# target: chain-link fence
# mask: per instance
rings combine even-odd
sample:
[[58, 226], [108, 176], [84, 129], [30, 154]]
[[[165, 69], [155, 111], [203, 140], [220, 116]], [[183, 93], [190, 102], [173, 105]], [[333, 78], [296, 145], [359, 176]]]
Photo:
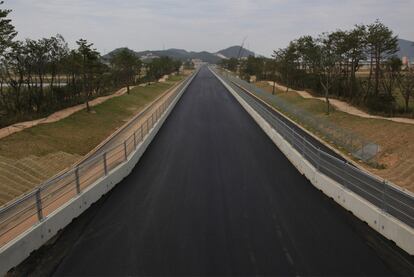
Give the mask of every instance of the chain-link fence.
[[[111, 147], [99, 154], [91, 156], [75, 167], [62, 174], [47, 181], [31, 192], [0, 208], [0, 247], [24, 232], [37, 223], [41, 221], [73, 198], [80, 194], [98, 181], [106, 176], [120, 165], [126, 162], [144, 140], [151, 130], [171, 104], [186, 87], [190, 82], [196, 72], [181, 83], [174, 92], [167, 97], [156, 109], [151, 111], [151, 113], [144, 122], [135, 129], [131, 130], [131, 134], [121, 143]], [[135, 124], [128, 124], [125, 128], [130, 128]], [[136, 118], [133, 120], [138, 120], [142, 118]]]
[[291, 118], [312, 131], [317, 133], [325, 140], [343, 149], [357, 158], [366, 162], [371, 160], [379, 153], [379, 145], [363, 138], [357, 134], [339, 127], [325, 118], [316, 116], [299, 107], [288, 102], [279, 96], [268, 93], [252, 84], [242, 80], [227, 72], [223, 71], [222, 73], [231, 81], [255, 94], [255, 95], [269, 103], [277, 109], [287, 115]]

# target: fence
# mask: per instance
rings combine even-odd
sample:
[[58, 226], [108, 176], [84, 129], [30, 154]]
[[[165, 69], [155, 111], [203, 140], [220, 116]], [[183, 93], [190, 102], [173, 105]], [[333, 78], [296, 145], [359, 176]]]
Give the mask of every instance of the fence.
[[355, 157], [366, 162], [374, 158], [379, 153], [379, 145], [369, 141], [354, 133], [343, 129], [322, 117], [317, 117], [303, 109], [286, 101], [282, 98], [264, 91], [254, 85], [233, 76], [227, 72], [222, 72], [226, 77], [233, 82], [247, 89], [251, 92], [275, 106], [279, 110], [286, 114], [303, 125], [322, 135], [324, 139], [344, 149]]
[[[61, 207], [70, 200], [80, 194], [120, 165], [128, 160], [129, 157], [145, 139], [149, 132], [179, 94], [189, 83], [196, 72], [180, 84], [173, 93], [166, 98], [164, 102], [155, 109], [139, 127], [133, 130], [132, 134], [121, 143], [110, 148], [97, 155], [91, 156], [75, 167], [47, 181], [34, 190], [8, 204], [0, 209], [0, 247], [24, 232], [37, 223], [41, 221], [48, 216]], [[131, 128], [131, 123], [125, 127]]]
[[[411, 227], [414, 227], [414, 196], [399, 189], [385, 180], [381, 180], [371, 175], [348, 163], [344, 160], [329, 154], [317, 147], [310, 141], [302, 135], [297, 132], [294, 128], [276, 116], [274, 111], [270, 110], [267, 106], [237, 86], [240, 82], [233, 77], [215, 70], [224, 80], [228, 84], [287, 141], [308, 161], [317, 169], [324, 174], [373, 204], [401, 221]], [[249, 92], [251, 87], [242, 86]]]

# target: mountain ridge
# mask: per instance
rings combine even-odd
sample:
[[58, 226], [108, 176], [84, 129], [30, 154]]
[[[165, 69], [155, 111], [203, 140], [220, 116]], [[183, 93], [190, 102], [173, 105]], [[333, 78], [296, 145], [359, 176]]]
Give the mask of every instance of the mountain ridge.
[[182, 60], [195, 59], [199, 59], [209, 63], [219, 63], [222, 59], [237, 58], [240, 51], [240, 57], [247, 57], [252, 55], [255, 56], [255, 53], [239, 46], [232, 46], [213, 53], [206, 51], [202, 51], [198, 52], [194, 51], [188, 51], [184, 49], [173, 48], [164, 50], [147, 50], [138, 52], [125, 47], [118, 48], [114, 50], [103, 56], [103, 58], [109, 60], [112, 55], [117, 52], [123, 50], [121, 49], [126, 49], [144, 60], [153, 58], [157, 57], [166, 56], [176, 59]]
[[[219, 63], [222, 59], [237, 58], [240, 51], [240, 57], [258, 56], [253, 52], [244, 48], [240, 50], [241, 46], [232, 46], [213, 53], [206, 51], [188, 51], [184, 49], [174, 48], [169, 49], [165, 50], [155, 50], [135, 51], [125, 47], [118, 48], [103, 56], [104, 59], [109, 60], [112, 55], [118, 51], [125, 49], [133, 53], [144, 60], [149, 59], [156, 57], [167, 56], [176, 59], [182, 60], [195, 59], [199, 59], [209, 63]], [[414, 61], [414, 41], [403, 39], [398, 39], [399, 51], [395, 54], [400, 58], [404, 57], [408, 57], [410, 61]]]
[[410, 41], [405, 39], [398, 39], [398, 42], [400, 50], [397, 53], [398, 58], [407, 57], [411, 60], [409, 61], [414, 61], [414, 41]]

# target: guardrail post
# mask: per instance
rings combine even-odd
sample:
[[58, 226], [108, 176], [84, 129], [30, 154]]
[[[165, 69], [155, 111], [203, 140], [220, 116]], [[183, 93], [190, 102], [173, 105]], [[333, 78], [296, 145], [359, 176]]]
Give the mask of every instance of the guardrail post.
[[79, 167], [76, 167], [75, 172], [75, 176], [76, 188], [77, 194], [80, 194], [81, 190], [80, 189], [80, 182], [79, 171]]
[[104, 152], [103, 157], [104, 170], [105, 176], [108, 174], [107, 161], [107, 152]]
[[125, 139], [124, 144], [124, 150], [125, 160], [126, 162], [128, 158], [127, 149], [127, 143]]
[[35, 198], [36, 196], [36, 204], [38, 220], [41, 221], [42, 221], [43, 217], [42, 205], [41, 194], [40, 196], [41, 190], [39, 187], [36, 191]]

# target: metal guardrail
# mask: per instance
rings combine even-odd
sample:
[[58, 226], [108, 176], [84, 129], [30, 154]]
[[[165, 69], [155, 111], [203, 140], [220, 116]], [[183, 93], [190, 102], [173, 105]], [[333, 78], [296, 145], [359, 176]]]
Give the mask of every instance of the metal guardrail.
[[[196, 70], [193, 74], [186, 78], [168, 98], [137, 128], [123, 142], [108, 149], [98, 155], [91, 156], [75, 167], [49, 180], [42, 184], [34, 190], [22, 196], [0, 208], [0, 247], [1, 247], [39, 222], [43, 220], [66, 203], [87, 189], [97, 181], [106, 176], [120, 165], [126, 162], [130, 156], [144, 140], [154, 126], [177, 96], [189, 83], [197, 72]], [[128, 125], [128, 129], [132, 125]]]
[[252, 92], [256, 95], [277, 107], [277, 109], [283, 112], [302, 124], [309, 127], [323, 136], [326, 140], [330, 141], [346, 150], [347, 152], [352, 154], [353, 156], [366, 162], [372, 160], [378, 153], [380, 149], [379, 145], [371, 141], [369, 141], [355, 133], [341, 128], [322, 117], [318, 117], [297, 106], [290, 103], [278, 96], [266, 92], [252, 84], [231, 75], [230, 73], [226, 72], [227, 78]]
[[414, 228], [414, 196], [401, 190], [395, 186], [370, 174], [365, 172], [344, 160], [329, 154], [313, 144], [310, 140], [297, 132], [292, 126], [280, 119], [276, 112], [254, 97], [243, 90], [249, 91], [249, 88], [243, 87], [244, 90], [239, 87], [242, 82], [233, 83], [233, 79], [215, 70], [222, 78], [226, 82], [287, 141], [309, 162], [319, 171], [342, 185], [381, 209], [409, 226]]

